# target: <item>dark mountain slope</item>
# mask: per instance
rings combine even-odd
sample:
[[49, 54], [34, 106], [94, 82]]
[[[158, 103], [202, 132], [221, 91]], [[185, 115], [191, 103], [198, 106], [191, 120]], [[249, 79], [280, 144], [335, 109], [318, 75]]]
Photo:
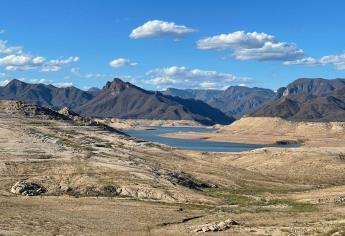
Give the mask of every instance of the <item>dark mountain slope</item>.
[[303, 121], [323, 121], [327, 122], [332, 121], [345, 121], [345, 79], [325, 80], [327, 79], [311, 79], [299, 79], [295, 81], [287, 86], [279, 99], [268, 104], [252, 114], [250, 116], [260, 116], [279, 117], [290, 120]]
[[50, 108], [56, 110], [63, 107], [68, 107], [73, 109], [91, 100], [94, 96], [91, 94], [74, 87], [58, 88], [54, 86], [50, 85], [40, 84], [31, 84], [27, 83], [17, 80], [12, 80], [10, 83], [3, 87], [0, 87], [0, 99], [7, 100], [18, 100], [33, 104]]
[[230, 124], [234, 119], [227, 116], [218, 110], [200, 101], [189, 99], [188, 100], [164, 95], [159, 92], [152, 92], [144, 90], [132, 84], [123, 81], [119, 79], [115, 79], [111, 82], [108, 82], [95, 98], [75, 110], [79, 113], [86, 116], [101, 117], [112, 117], [128, 119], [152, 119], [175, 120], [195, 120], [201, 123], [210, 125], [215, 123], [224, 124]]

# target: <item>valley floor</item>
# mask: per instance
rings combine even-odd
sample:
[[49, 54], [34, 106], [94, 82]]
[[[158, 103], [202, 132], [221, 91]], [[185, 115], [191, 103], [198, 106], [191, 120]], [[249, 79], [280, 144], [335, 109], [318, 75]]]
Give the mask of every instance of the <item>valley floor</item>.
[[[29, 117], [4, 109], [0, 106], [0, 235], [179, 235], [202, 234], [193, 232], [202, 225], [216, 223], [230, 218], [239, 223], [226, 231], [206, 234], [214, 235], [331, 235], [336, 232], [345, 233], [345, 187], [345, 147], [318, 147], [306, 146], [298, 148], [268, 148], [240, 153], [204, 153], [178, 150], [162, 145], [145, 142], [97, 126], [81, 125], [72, 121], [47, 119], [34, 116]], [[40, 184], [47, 188], [48, 192], [41, 196], [32, 197], [16, 195], [9, 191], [17, 181], [25, 179]]]

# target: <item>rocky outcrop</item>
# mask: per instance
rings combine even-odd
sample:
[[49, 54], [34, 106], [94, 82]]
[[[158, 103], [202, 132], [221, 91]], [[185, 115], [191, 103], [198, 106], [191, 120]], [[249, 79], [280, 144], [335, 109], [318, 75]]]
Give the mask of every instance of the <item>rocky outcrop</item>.
[[249, 116], [262, 117], [279, 117], [287, 120], [298, 121], [327, 122], [345, 122], [345, 79], [336, 79], [332, 80], [322, 79], [311, 79], [305, 78], [303, 79], [299, 79], [291, 83], [285, 88], [279, 89], [279, 94], [278, 99], [266, 105], [253, 113]]
[[229, 229], [233, 226], [235, 225], [239, 225], [239, 223], [231, 219], [227, 219], [227, 220], [217, 223], [209, 225], [209, 224], [201, 226], [194, 230], [194, 232], [213, 232], [224, 231]]
[[48, 192], [46, 188], [36, 183], [24, 180], [18, 182], [11, 188], [11, 192], [18, 195], [29, 196], [37, 196], [45, 193]]
[[213, 184], [206, 183], [196, 179], [193, 177], [183, 172], [168, 172], [163, 175], [167, 178], [167, 180], [174, 184], [186, 187], [192, 189], [197, 190], [201, 190], [205, 188], [216, 188], [217, 186]]
[[72, 196], [79, 197], [88, 197], [92, 196], [97, 197], [117, 197], [115, 196], [128, 197], [138, 199], [144, 199], [157, 200], [169, 202], [173, 202], [180, 199], [176, 199], [166, 192], [162, 190], [154, 188], [147, 186], [121, 186], [108, 185], [104, 186], [98, 186], [76, 187], [76, 188], [68, 186], [61, 186], [61, 190], [65, 193]]
[[68, 120], [69, 118], [50, 109], [46, 108], [36, 105], [28, 104], [24, 102], [20, 101], [6, 100], [0, 100], [0, 109], [6, 112], [6, 113], [19, 114], [23, 115], [27, 117], [32, 117], [44, 119], [64, 120]]

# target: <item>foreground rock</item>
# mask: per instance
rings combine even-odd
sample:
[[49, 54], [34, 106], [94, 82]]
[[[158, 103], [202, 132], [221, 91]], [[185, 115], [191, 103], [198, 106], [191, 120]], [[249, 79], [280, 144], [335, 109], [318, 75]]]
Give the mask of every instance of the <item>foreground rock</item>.
[[234, 225], [239, 225], [239, 223], [231, 219], [227, 219], [227, 220], [215, 224], [209, 225], [205, 225], [201, 226], [195, 230], [193, 231], [196, 232], [214, 232], [223, 231], [229, 229]]
[[32, 182], [26, 181], [19, 181], [11, 188], [11, 192], [18, 195], [31, 196], [37, 196], [47, 192], [47, 189], [44, 187], [38, 184]]

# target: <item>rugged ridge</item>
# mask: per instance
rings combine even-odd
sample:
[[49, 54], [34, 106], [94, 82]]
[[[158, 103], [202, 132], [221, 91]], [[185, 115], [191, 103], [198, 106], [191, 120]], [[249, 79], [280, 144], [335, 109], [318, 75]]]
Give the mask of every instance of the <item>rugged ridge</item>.
[[173, 96], [177, 96], [183, 98], [190, 98], [200, 100], [205, 102], [211, 106], [215, 107], [222, 111], [226, 114], [233, 117], [238, 118], [242, 117], [242, 116], [252, 112], [275, 99], [276, 95], [272, 90], [268, 89], [253, 87], [255, 88], [251, 88], [243, 86], [231, 86], [225, 90], [209, 90], [187, 89], [180, 89], [170, 88], [163, 92], [164, 94]]
[[0, 87], [0, 99], [5, 100], [18, 100], [37, 105], [57, 110], [63, 107], [68, 107], [73, 109], [91, 100], [95, 96], [90, 93], [86, 92], [75, 87], [71, 87], [59, 88], [52, 85], [38, 84], [31, 84], [23, 82], [19, 80], [14, 79], [4, 87]]
[[251, 114], [250, 116], [273, 117], [278, 117], [289, 120], [300, 121], [318, 121], [322, 122], [341, 121], [345, 121], [345, 79], [338, 79], [330, 80], [318, 78], [317, 79], [303, 78], [290, 83], [287, 87], [278, 90], [280, 97], [276, 100], [259, 109], [259, 110]]
[[197, 101], [193, 99], [184, 99], [165, 95], [159, 92], [155, 92], [147, 91], [132, 84], [116, 78], [112, 82], [108, 82], [98, 94], [95, 98], [75, 110], [82, 115], [103, 118], [107, 118], [111, 117], [127, 119], [151, 119], [174, 120], [195, 120], [203, 124], [212, 125], [217, 123], [222, 124], [230, 124], [235, 119], [227, 116], [217, 109], [212, 107], [201, 101]]

